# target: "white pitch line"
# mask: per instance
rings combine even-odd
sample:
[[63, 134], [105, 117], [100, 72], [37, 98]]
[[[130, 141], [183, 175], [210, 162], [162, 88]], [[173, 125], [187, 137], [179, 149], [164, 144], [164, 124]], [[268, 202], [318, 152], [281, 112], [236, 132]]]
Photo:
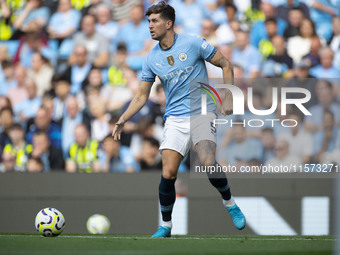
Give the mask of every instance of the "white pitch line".
[[[265, 238], [247, 237], [241, 238], [243, 237], [175, 237], [173, 238], [166, 238], [166, 240], [230, 240], [228, 241], [236, 240], [234, 241], [240, 240], [244, 241], [248, 240], [253, 241], [313, 241], [317, 240], [322, 241], [336, 241], [340, 239], [330, 238], [317, 239], [305, 238], [300, 238], [302, 237], [297, 238], [291, 237], [293, 238]], [[140, 240], [147, 240], [145, 239], [154, 240], [160, 240], [158, 239], [153, 239], [149, 237], [145, 237], [121, 236], [122, 237], [114, 236], [103, 236], [95, 235], [91, 236], [75, 235], [60, 235], [62, 236], [58, 236], [58, 238], [72, 238], [95, 239], [125, 239], [129, 240], [133, 239]], [[41, 238], [41, 236], [39, 235], [23, 235], [11, 234], [7, 235], [3, 234], [0, 234], [0, 237], [37, 237]]]

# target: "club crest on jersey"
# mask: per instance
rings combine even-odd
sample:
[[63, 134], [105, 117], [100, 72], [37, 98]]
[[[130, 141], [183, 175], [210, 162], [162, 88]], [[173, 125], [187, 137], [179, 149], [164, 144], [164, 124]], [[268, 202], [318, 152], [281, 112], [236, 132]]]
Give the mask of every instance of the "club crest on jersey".
[[174, 60], [173, 56], [168, 56], [167, 59], [169, 65], [173, 66], [175, 61]]
[[180, 53], [179, 56], [179, 60], [183, 62], [184, 61], [187, 59], [187, 54], [185, 53]]

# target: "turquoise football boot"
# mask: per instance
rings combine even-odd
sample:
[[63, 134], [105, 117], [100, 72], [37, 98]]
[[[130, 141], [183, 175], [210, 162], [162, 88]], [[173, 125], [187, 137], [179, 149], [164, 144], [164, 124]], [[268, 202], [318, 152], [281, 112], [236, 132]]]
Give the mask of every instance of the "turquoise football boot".
[[162, 238], [171, 237], [171, 228], [166, 226], [159, 226], [159, 228], [155, 234], [151, 236], [153, 237], [151, 238]]
[[246, 221], [244, 214], [242, 212], [239, 207], [236, 204], [230, 207], [226, 207], [231, 217], [234, 224], [237, 229], [241, 230], [245, 227]]

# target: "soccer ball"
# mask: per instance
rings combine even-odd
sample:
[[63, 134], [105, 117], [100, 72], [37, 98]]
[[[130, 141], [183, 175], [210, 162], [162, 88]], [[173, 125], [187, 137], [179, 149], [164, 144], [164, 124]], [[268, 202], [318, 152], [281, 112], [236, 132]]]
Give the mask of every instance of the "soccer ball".
[[110, 222], [108, 218], [106, 216], [98, 214], [94, 214], [88, 219], [87, 224], [87, 228], [90, 234], [106, 234], [109, 230], [110, 226]]
[[35, 219], [35, 226], [37, 231], [41, 234], [46, 237], [53, 237], [57, 236], [62, 233], [65, 227], [65, 219], [61, 212], [54, 208], [52, 208], [48, 207], [39, 211]]

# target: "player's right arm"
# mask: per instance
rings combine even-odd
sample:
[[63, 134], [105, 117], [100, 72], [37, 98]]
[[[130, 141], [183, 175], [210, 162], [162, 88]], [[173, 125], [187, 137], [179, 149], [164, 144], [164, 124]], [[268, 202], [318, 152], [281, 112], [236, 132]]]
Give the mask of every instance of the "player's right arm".
[[149, 97], [151, 88], [153, 83], [154, 82], [142, 81], [138, 91], [137, 93], [132, 100], [127, 110], [124, 112], [115, 125], [112, 135], [113, 136], [115, 140], [119, 140], [125, 123], [143, 107], [146, 103]]

